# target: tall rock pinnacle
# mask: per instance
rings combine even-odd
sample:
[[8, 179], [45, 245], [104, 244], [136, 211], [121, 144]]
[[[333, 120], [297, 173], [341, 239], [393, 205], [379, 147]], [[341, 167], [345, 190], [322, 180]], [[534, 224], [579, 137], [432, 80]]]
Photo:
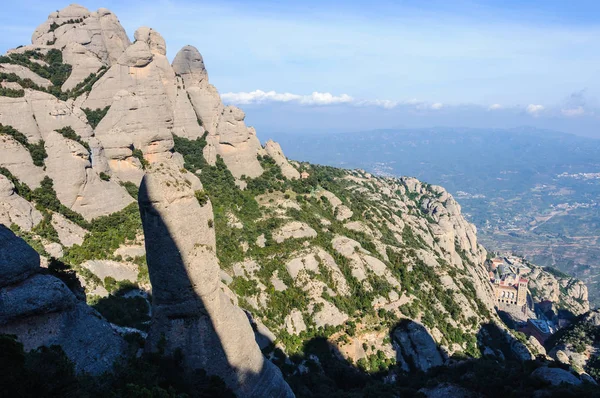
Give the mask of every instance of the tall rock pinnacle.
[[183, 353], [186, 365], [190, 370], [203, 369], [210, 374], [219, 376], [239, 397], [292, 397], [293, 393], [276, 367], [264, 358], [255, 341], [252, 329], [244, 312], [233, 304], [220, 287], [219, 267], [215, 253], [215, 235], [212, 226], [212, 207], [209, 201], [200, 204], [192, 187], [191, 175], [181, 173], [173, 162], [153, 165], [142, 180], [139, 196], [140, 209], [143, 225], [150, 278], [153, 288], [153, 318], [147, 342], [147, 349], [154, 352], [162, 341], [168, 354], [180, 349]]

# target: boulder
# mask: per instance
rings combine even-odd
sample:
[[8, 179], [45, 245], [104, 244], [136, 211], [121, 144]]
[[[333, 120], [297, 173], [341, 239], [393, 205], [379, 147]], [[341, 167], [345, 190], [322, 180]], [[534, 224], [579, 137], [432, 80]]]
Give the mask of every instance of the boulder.
[[53, 276], [36, 274], [22, 282], [0, 289], [0, 325], [4, 325], [12, 321], [22, 318], [49, 313], [72, 309], [75, 305], [77, 301], [75, 297], [64, 283]]
[[559, 368], [540, 367], [533, 372], [530, 376], [549, 382], [553, 386], [558, 386], [562, 384], [569, 385], [578, 385], [583, 384], [581, 380], [570, 372], [566, 370]]
[[0, 224], [0, 334], [14, 334], [27, 351], [43, 346], [59, 345], [74, 364], [76, 372], [97, 375], [110, 370], [115, 362], [124, 352], [126, 343], [102, 316], [83, 302], [78, 301], [75, 296], [63, 282], [54, 276], [40, 274], [40, 257], [33, 249], [4, 226]]
[[276, 230], [273, 234], [273, 239], [278, 243], [280, 243], [287, 239], [292, 239], [313, 238], [317, 236], [317, 232], [313, 229], [307, 224], [302, 222], [296, 221], [288, 223]]
[[421, 325], [412, 321], [406, 321], [393, 332], [394, 341], [399, 345], [398, 355], [403, 357], [403, 361], [411, 364], [414, 369], [426, 372], [433, 367], [443, 365], [443, 358], [435, 342], [427, 330]]
[[40, 260], [38, 253], [23, 240], [15, 235], [12, 231], [5, 226], [0, 224], [0, 287], [4, 287], [21, 281], [27, 278], [39, 270]]

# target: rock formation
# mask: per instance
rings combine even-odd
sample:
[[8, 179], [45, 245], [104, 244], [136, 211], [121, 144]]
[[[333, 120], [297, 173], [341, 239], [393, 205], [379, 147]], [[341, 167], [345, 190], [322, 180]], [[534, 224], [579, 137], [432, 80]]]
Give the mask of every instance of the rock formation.
[[[201, 369], [220, 377], [239, 397], [294, 396], [277, 368], [261, 354], [260, 348], [294, 351], [319, 329], [329, 336], [328, 344], [337, 346], [341, 355], [375, 368], [397, 359], [402, 370], [427, 370], [447, 363], [454, 352], [477, 356], [478, 343], [484, 339], [500, 341], [508, 350], [497, 350], [484, 340], [482, 352], [500, 358], [532, 359], [531, 343], [518, 341], [503, 327], [496, 337], [484, 327], [501, 322], [494, 312], [495, 299], [484, 264], [487, 252], [478, 242], [475, 227], [466, 221], [456, 200], [445, 190], [408, 177], [383, 179], [360, 170], [344, 170], [288, 161], [277, 143], [269, 141], [262, 148], [253, 128], [246, 126], [243, 110], [223, 104], [216, 88], [210, 84], [202, 56], [194, 46], [184, 46], [169, 65], [166, 41], [153, 28], [139, 27], [130, 41], [115, 15], [104, 8], [94, 12], [73, 4], [53, 14], [33, 33], [32, 44], [9, 51], [0, 64], [0, 72], [18, 76], [0, 84], [18, 91], [15, 97], [0, 96], [0, 124], [15, 128], [0, 133], [0, 315], [0, 333], [15, 333], [28, 350], [43, 345], [60, 344], [79, 372], [105, 372], [121, 354], [125, 344], [110, 324], [69, 290], [64, 283], [40, 268], [40, 257], [6, 227], [12, 225], [46, 257], [61, 257], [75, 269], [88, 294], [112, 297], [109, 282], [128, 280], [139, 285], [138, 299], [152, 290], [152, 320], [146, 342], [146, 351], [183, 352], [184, 364], [191, 372]], [[543, 272], [533, 285], [542, 296], [566, 301], [577, 314], [587, 309], [586, 287], [571, 280], [547, 279]], [[566, 343], [548, 354], [572, 366], [588, 366]], [[320, 363], [310, 356], [301, 364], [285, 362], [295, 377]], [[454, 384], [425, 390], [433, 396], [462, 389]], [[144, 235], [141, 231], [132, 197], [140, 183], [139, 199]], [[36, 64], [46, 68], [51, 61], [53, 71], [38, 76]], [[275, 350], [272, 360], [284, 363]], [[143, 264], [146, 254], [150, 283]], [[310, 177], [300, 180], [299, 169]], [[282, 173], [272, 173], [275, 163]], [[122, 223], [132, 228], [123, 232]], [[386, 326], [394, 327], [391, 337]]]
[[217, 156], [221, 156], [233, 175], [238, 179], [244, 176], [253, 178], [262, 174], [263, 170], [257, 159], [257, 155], [263, 152], [254, 129], [246, 127], [244, 122], [245, 116], [244, 112], [235, 106], [224, 106], [215, 87], [208, 82], [208, 75], [202, 57], [196, 48], [188, 45], [179, 51], [174, 60], [172, 65], [176, 75], [181, 76], [192, 104], [201, 123], [207, 133], [207, 145], [204, 150], [204, 155], [209, 164], [214, 164]]
[[60, 345], [69, 359], [73, 361], [78, 372], [97, 374], [110, 370], [125, 348], [125, 342], [111, 327], [109, 323], [84, 302], [78, 300], [62, 281], [55, 277], [41, 272], [39, 255], [21, 239], [16, 236], [8, 229], [0, 224], [0, 334], [15, 334], [27, 351], [42, 346]]
[[15, 224], [25, 231], [29, 231], [43, 219], [40, 212], [33, 207], [31, 203], [18, 195], [14, 191], [14, 184], [4, 176], [0, 174], [0, 223], [8, 226]]
[[400, 363], [406, 363], [413, 368], [425, 372], [431, 368], [437, 366], [443, 365], [443, 359], [434, 340], [424, 327], [414, 322], [409, 321], [397, 328], [394, 332], [394, 338], [400, 349], [398, 351], [398, 359]]
[[528, 287], [531, 292], [534, 302], [550, 301], [560, 308], [565, 308], [571, 311], [575, 315], [580, 315], [589, 311], [588, 292], [587, 288], [583, 282], [569, 276], [554, 272], [550, 272], [542, 267], [536, 266], [530, 264], [531, 271], [523, 276], [529, 279]]
[[166, 163], [162, 166], [154, 165], [144, 178], [140, 190], [139, 202], [146, 240], [146, 250], [151, 281], [153, 288], [153, 307], [152, 324], [147, 343], [147, 349], [154, 351], [164, 340], [167, 354], [181, 348], [188, 367], [192, 369], [205, 369], [208, 373], [220, 376], [239, 397], [257, 397], [262, 396], [281, 397], [294, 396], [276, 367], [264, 358], [254, 340], [252, 329], [244, 312], [233, 304], [220, 288], [219, 269], [215, 252], [215, 236], [209, 222], [213, 216], [210, 202], [200, 205], [186, 179], [174, 165]]
[[271, 140], [270, 140], [265, 144], [264, 148], [267, 155], [270, 156], [281, 169], [284, 176], [289, 179], [298, 179], [300, 176], [299, 172], [289, 163], [287, 159], [284, 155], [282, 150], [279, 144]]

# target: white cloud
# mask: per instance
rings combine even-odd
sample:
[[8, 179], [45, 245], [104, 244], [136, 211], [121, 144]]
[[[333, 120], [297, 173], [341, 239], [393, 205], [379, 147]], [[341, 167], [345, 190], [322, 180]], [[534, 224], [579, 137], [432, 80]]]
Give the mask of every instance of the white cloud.
[[392, 109], [401, 104], [397, 101], [387, 100], [361, 100], [363, 101], [359, 101], [355, 102], [356, 105], [361, 106], [374, 106], [381, 107], [387, 109]]
[[256, 90], [251, 92], [225, 93], [221, 95], [221, 96], [224, 101], [238, 104], [246, 104], [266, 102], [283, 102], [296, 101], [300, 100], [301, 96], [296, 95], [289, 93], [279, 93], [272, 91], [267, 92], [260, 90]]
[[528, 113], [534, 116], [538, 116], [540, 112], [544, 110], [545, 109], [543, 105], [531, 104], [529, 104], [526, 109], [527, 113]]
[[404, 101], [398, 101], [383, 99], [376, 99], [372, 100], [362, 99], [357, 99], [347, 94], [335, 95], [328, 92], [314, 92], [309, 95], [302, 95], [290, 93], [280, 93], [273, 91], [254, 90], [250, 92], [225, 93], [221, 95], [224, 102], [242, 105], [249, 104], [258, 104], [270, 102], [276, 102], [285, 103], [294, 102], [303, 105], [323, 106], [341, 104], [345, 104], [363, 107], [373, 106], [388, 109], [393, 109], [401, 105], [413, 107], [420, 110], [428, 110], [426, 109], [438, 110], [445, 106], [440, 102], [430, 103], [415, 99], [411, 99]]
[[261, 90], [257, 90], [250, 92], [226, 93], [221, 95], [222, 99], [226, 102], [238, 104], [246, 104], [270, 102], [296, 102], [307, 105], [327, 105], [347, 103], [353, 103], [354, 99], [350, 96], [346, 94], [336, 96], [330, 93], [326, 93], [314, 92], [309, 95], [300, 95], [289, 93], [278, 93], [274, 91], [270, 91], [266, 92]]
[[500, 104], [496, 104], [498, 103], [494, 104], [493, 104], [489, 106], [488, 110], [499, 110], [503, 108], [504, 107]]
[[561, 112], [564, 115], [568, 117], [575, 117], [583, 115], [585, 112], [584, 108], [581, 106], [579, 106], [579, 107], [567, 109], [562, 109]]
[[350, 96], [346, 94], [343, 94], [339, 96], [335, 96], [330, 93], [324, 93], [314, 92], [308, 96], [300, 96], [300, 103], [304, 104], [313, 105], [327, 105], [345, 103], [353, 103], [354, 99]]

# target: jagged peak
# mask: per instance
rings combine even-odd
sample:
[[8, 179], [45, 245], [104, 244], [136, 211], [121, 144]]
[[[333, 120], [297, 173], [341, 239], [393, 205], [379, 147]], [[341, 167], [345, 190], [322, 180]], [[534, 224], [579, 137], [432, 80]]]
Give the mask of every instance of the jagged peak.
[[172, 65], [174, 72], [190, 82], [200, 82], [204, 80], [208, 80], [208, 76], [202, 56], [195, 46], [187, 45], [179, 50], [174, 59]]
[[134, 34], [134, 41], [141, 41], [147, 43], [149, 47], [151, 52], [155, 55], [166, 55], [166, 43], [164, 39], [160, 33], [153, 29], [148, 27], [143, 26], [143, 27], [138, 28]]

